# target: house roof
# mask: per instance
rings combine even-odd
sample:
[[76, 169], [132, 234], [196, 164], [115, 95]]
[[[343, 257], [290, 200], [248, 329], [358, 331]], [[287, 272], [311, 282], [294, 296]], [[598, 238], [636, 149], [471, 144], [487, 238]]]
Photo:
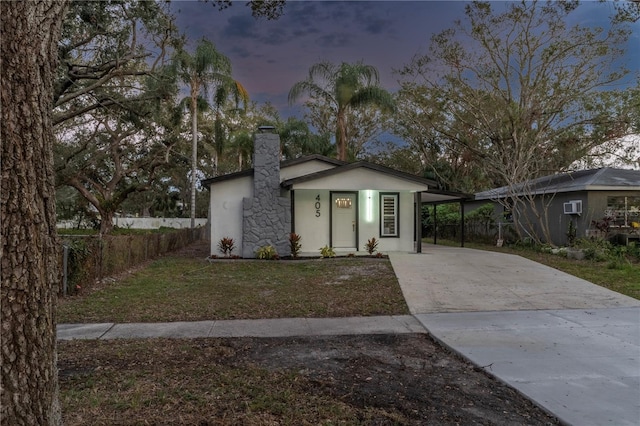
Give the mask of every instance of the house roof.
[[640, 170], [606, 168], [585, 170], [551, 175], [531, 180], [517, 185], [510, 191], [508, 185], [481, 192], [475, 194], [475, 200], [497, 199], [506, 197], [514, 192], [518, 195], [527, 194], [536, 195], [560, 193], [566, 192], [610, 190], [617, 191], [623, 190], [630, 191], [640, 190]]
[[[341, 174], [359, 170], [372, 171], [390, 177], [406, 181], [416, 185], [423, 186], [426, 192], [422, 192], [422, 202], [442, 202], [453, 201], [472, 198], [472, 195], [438, 190], [436, 181], [396, 170], [388, 167], [364, 161], [349, 163], [319, 155], [310, 155], [308, 156], [282, 161], [280, 167], [282, 169], [312, 161], [319, 161], [334, 166], [328, 169], [310, 173], [283, 181], [280, 185], [285, 188], [290, 188], [294, 185], [315, 180], [339, 176]], [[253, 177], [254, 169], [248, 169], [242, 171], [202, 180], [202, 185], [207, 187], [212, 184], [244, 177]]]
[[[287, 160], [280, 162], [280, 169], [300, 164], [311, 161], [320, 161], [331, 165], [338, 166], [346, 165], [348, 163], [316, 154]], [[201, 180], [201, 184], [206, 187], [213, 183], [235, 179], [248, 176], [253, 176], [254, 170], [253, 168], [236, 172]]]

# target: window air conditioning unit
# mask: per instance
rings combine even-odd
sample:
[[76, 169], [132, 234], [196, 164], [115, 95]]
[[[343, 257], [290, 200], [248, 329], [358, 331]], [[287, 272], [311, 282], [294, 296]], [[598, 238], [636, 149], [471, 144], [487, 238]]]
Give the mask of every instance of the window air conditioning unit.
[[564, 203], [564, 214], [581, 214], [582, 212], [582, 201], [580, 200], [571, 200], [571, 201]]

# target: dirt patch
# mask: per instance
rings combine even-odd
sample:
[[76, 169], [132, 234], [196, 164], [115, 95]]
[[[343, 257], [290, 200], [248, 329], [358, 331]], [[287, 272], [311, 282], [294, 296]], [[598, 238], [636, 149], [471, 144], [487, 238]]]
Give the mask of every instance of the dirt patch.
[[483, 370], [468, 363], [448, 351], [425, 334], [287, 338], [269, 338], [109, 341], [85, 341], [61, 342], [59, 363], [65, 424], [145, 424], [252, 425], [282, 424], [453, 425], [547, 425], [559, 423], [515, 391], [494, 379]]
[[370, 336], [288, 339], [274, 339], [261, 344], [258, 351], [254, 348], [246, 353], [252, 360], [267, 368], [296, 369], [301, 374], [311, 379], [316, 389], [361, 408], [373, 406], [386, 412], [395, 412], [404, 424], [556, 424], [556, 420], [545, 413], [512, 389], [499, 382], [480, 368], [476, 367], [453, 354], [425, 335], [374, 335]]

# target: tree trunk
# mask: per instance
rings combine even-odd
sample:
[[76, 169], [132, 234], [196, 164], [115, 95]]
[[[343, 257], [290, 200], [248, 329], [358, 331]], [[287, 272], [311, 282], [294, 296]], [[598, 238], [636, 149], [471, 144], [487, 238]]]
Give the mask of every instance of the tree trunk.
[[190, 219], [191, 217], [190, 225], [191, 229], [195, 229], [196, 203], [196, 193], [197, 159], [198, 138], [197, 127], [198, 110], [197, 109], [197, 96], [198, 92], [196, 83], [192, 82], [191, 104], [192, 126], [192, 150], [191, 173], [191, 194]]
[[346, 147], [347, 143], [346, 136], [346, 113], [344, 109], [339, 108], [337, 115], [337, 136], [336, 140], [337, 146], [337, 159], [342, 161], [346, 161], [347, 159]]
[[61, 423], [58, 395], [56, 355], [55, 305], [59, 279], [59, 245], [56, 230], [53, 148], [54, 138], [51, 118], [54, 74], [57, 60], [57, 45], [67, 4], [63, 1], [44, 0], [37, 2], [0, 2], [1, 30], [0, 39], [1, 77], [0, 102], [2, 106], [1, 131], [1, 246], [0, 250], [1, 266], [1, 370], [0, 425], [56, 425]]
[[115, 215], [115, 211], [101, 209], [99, 210], [100, 216], [100, 235], [106, 235], [110, 233], [113, 229], [113, 220]]

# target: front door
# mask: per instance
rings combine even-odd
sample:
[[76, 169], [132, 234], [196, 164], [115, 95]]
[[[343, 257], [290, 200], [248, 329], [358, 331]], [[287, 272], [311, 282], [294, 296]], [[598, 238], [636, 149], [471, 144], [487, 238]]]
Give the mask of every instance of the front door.
[[332, 225], [331, 230], [332, 234], [331, 243], [334, 249], [352, 250], [356, 251], [357, 247], [356, 243], [357, 239], [357, 193], [331, 192], [331, 199], [332, 213], [331, 220]]

